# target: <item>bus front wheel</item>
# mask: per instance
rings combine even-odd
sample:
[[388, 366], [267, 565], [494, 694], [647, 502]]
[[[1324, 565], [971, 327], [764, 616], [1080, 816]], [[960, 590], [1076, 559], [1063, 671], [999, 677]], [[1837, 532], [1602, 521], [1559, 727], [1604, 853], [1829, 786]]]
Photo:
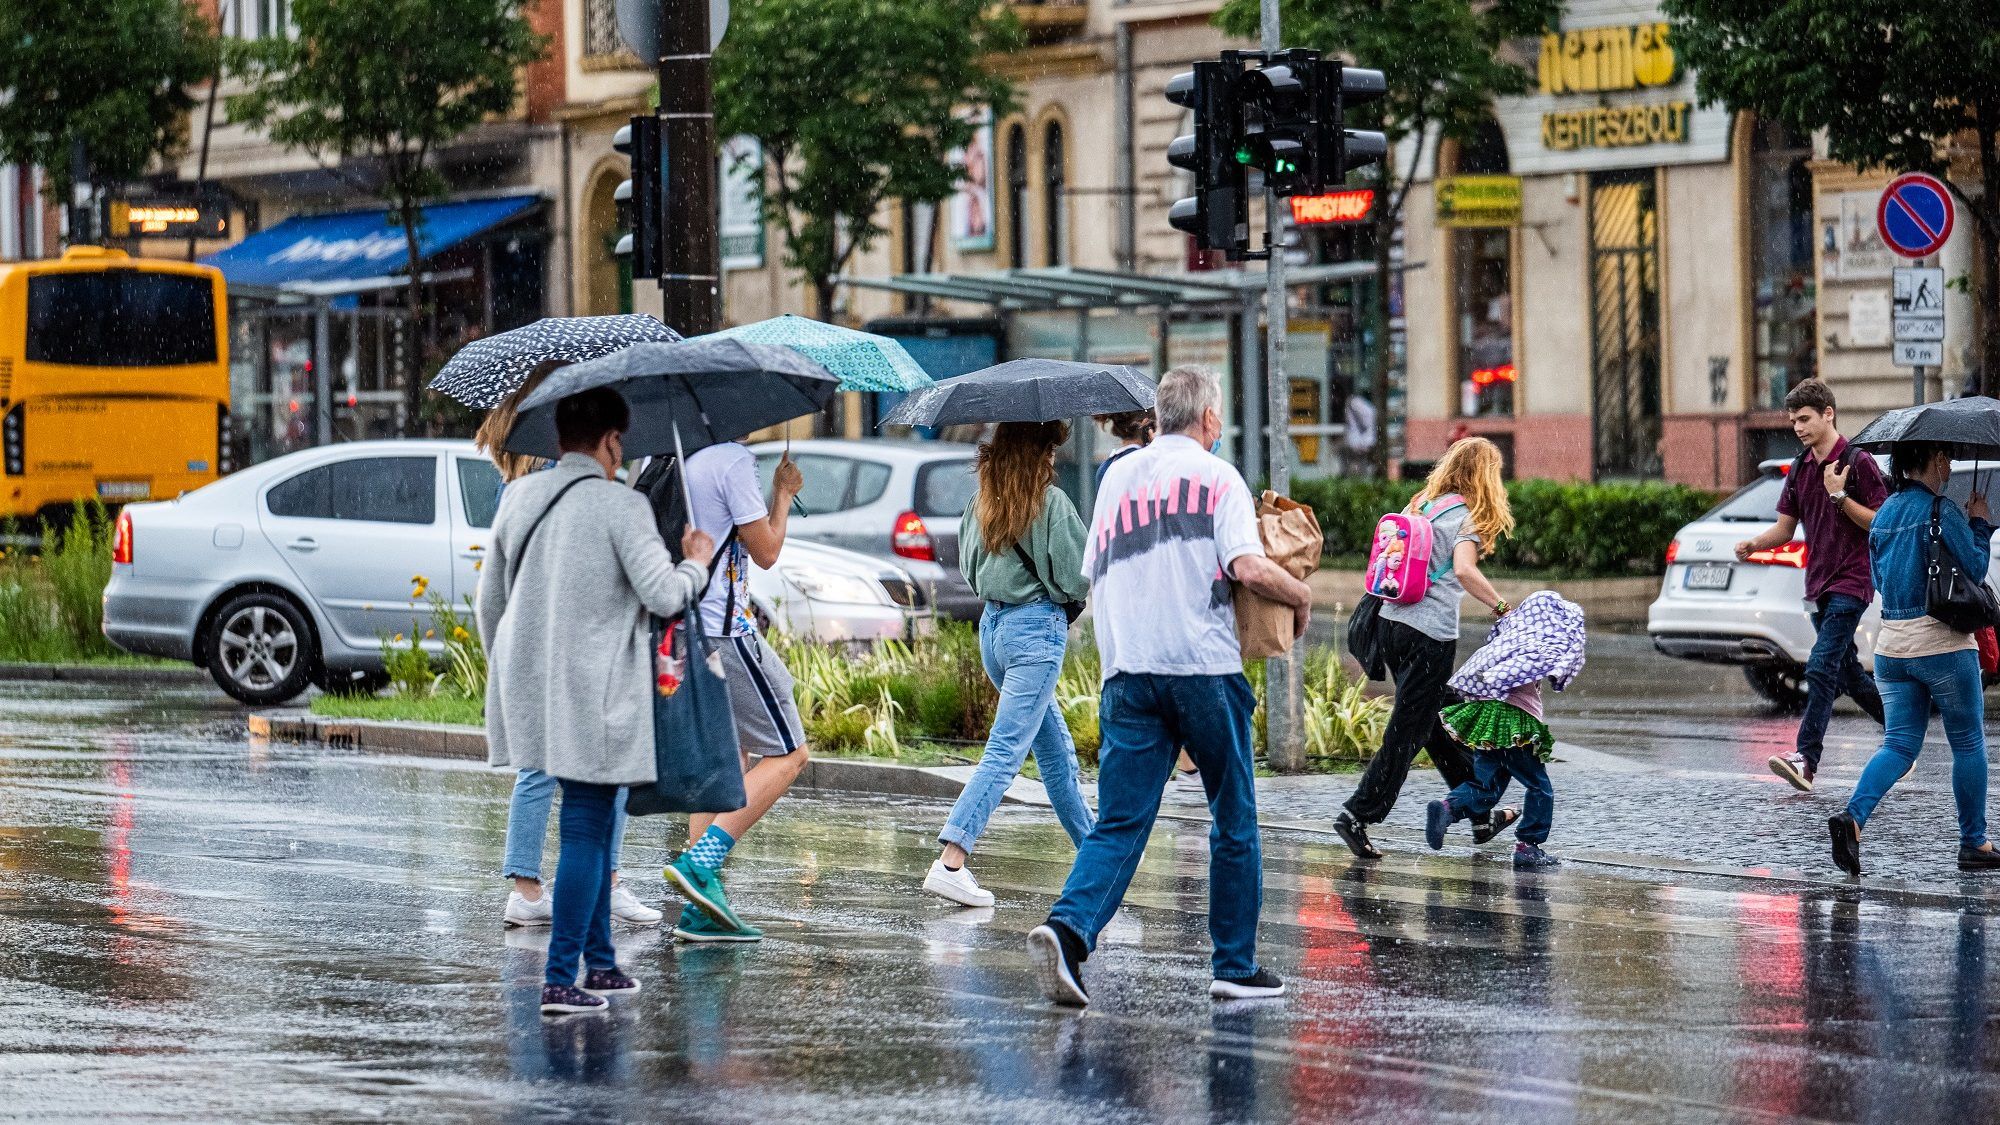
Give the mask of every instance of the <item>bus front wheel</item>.
[[285, 597], [260, 591], [242, 593], [228, 600], [218, 612], [207, 637], [206, 663], [218, 686], [235, 699], [252, 706], [272, 706], [286, 702], [305, 691], [314, 659], [314, 639], [304, 615]]

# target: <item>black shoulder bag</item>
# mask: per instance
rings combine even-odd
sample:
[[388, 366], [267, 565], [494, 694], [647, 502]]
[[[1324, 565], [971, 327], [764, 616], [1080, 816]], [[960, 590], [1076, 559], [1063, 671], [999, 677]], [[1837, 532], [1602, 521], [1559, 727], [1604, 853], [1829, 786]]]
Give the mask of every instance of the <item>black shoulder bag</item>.
[[1926, 613], [1956, 632], [1969, 633], [2000, 623], [2000, 605], [1984, 581], [1971, 575], [1942, 541], [1941, 524], [1942, 496], [1934, 496], [1927, 544]]
[[1072, 624], [1081, 616], [1085, 608], [1084, 601], [1066, 602], [1058, 600], [1058, 592], [1055, 586], [1043, 577], [1036, 563], [1018, 540], [1014, 546], [1014, 550], [1021, 564], [1063, 612], [1068, 622]]

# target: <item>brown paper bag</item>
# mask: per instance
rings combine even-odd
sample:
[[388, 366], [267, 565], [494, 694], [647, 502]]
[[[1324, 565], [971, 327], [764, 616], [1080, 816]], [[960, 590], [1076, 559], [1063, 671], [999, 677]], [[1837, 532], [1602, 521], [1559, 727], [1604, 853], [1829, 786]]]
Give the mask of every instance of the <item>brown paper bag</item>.
[[[1266, 489], [1258, 505], [1258, 528], [1266, 555], [1293, 576], [1303, 580], [1320, 566], [1324, 537], [1311, 507]], [[1293, 610], [1285, 604], [1265, 598], [1238, 582], [1233, 591], [1238, 636], [1244, 660], [1259, 659], [1287, 653], [1294, 643]]]

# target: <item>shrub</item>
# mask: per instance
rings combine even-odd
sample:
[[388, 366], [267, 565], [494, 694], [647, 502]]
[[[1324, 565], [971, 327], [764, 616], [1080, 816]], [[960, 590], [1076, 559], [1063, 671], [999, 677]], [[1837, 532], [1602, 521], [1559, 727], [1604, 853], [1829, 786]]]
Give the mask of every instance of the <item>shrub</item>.
[[0, 544], [0, 659], [53, 662], [115, 659], [121, 654], [102, 635], [102, 594], [111, 574], [110, 545], [113, 522], [104, 507], [93, 499], [75, 503], [66, 526], [47, 529], [39, 549], [19, 546], [21, 530], [11, 522], [0, 527], [5, 542]]

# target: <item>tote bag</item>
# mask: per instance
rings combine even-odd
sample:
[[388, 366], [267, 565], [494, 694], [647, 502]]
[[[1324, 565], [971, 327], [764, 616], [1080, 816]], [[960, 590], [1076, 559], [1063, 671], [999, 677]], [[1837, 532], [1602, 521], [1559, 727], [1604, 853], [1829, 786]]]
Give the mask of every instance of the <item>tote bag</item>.
[[692, 599], [686, 609], [671, 619], [654, 618], [653, 635], [656, 664], [654, 707], [655, 783], [630, 788], [626, 809], [629, 815], [668, 813], [726, 813], [743, 808], [747, 799], [727, 685], [703, 633], [698, 601]]

